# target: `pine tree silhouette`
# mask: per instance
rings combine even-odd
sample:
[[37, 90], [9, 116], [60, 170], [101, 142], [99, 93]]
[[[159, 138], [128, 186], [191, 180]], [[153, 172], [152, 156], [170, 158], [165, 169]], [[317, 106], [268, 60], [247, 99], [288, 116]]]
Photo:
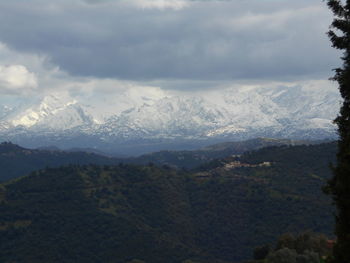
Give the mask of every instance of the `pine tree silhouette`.
[[332, 79], [338, 82], [340, 91], [343, 101], [339, 114], [335, 121], [338, 127], [339, 140], [338, 145], [337, 162], [334, 168], [334, 176], [328, 183], [328, 191], [332, 196], [337, 209], [335, 233], [337, 237], [337, 241], [334, 247], [334, 262], [339, 263], [346, 263], [350, 262], [350, 0], [343, 1], [339, 0], [327, 0], [328, 7], [333, 11], [334, 18], [328, 35], [334, 48], [344, 51], [342, 57], [343, 65], [339, 68], [335, 68], [335, 75]]

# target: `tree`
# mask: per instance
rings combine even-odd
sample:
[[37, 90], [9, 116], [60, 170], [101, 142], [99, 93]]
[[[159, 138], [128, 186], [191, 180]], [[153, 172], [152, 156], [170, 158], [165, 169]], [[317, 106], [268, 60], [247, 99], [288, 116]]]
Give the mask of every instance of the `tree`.
[[126, 262], [129, 263], [146, 263], [144, 261], [137, 259], [133, 259], [133, 260]]
[[295, 249], [296, 238], [290, 233], [284, 233], [286, 234], [282, 234], [279, 238], [276, 246], [276, 250], [283, 248]]
[[283, 248], [281, 249], [276, 251], [268, 255], [266, 262], [269, 263], [297, 263], [296, 257], [297, 259], [297, 255], [296, 251], [288, 248]]
[[344, 51], [342, 57], [343, 65], [339, 68], [335, 69], [335, 75], [332, 79], [338, 82], [339, 88], [343, 101], [339, 114], [335, 121], [338, 127], [339, 138], [338, 145], [337, 162], [334, 168], [334, 173], [333, 178], [329, 181], [327, 189], [332, 196], [337, 209], [335, 233], [337, 236], [337, 241], [333, 251], [334, 257], [334, 262], [340, 263], [345, 262], [350, 262], [350, 0], [327, 0], [328, 6], [334, 15], [334, 19], [331, 25], [331, 29], [328, 34], [334, 48]]
[[305, 251], [303, 254], [297, 255], [296, 261], [298, 262], [296, 263], [320, 263], [320, 259], [318, 254], [316, 252], [310, 251]]
[[253, 253], [254, 257], [254, 260], [264, 260], [268, 255], [271, 251], [271, 249], [269, 245], [262, 245], [264, 246], [260, 246], [255, 248]]

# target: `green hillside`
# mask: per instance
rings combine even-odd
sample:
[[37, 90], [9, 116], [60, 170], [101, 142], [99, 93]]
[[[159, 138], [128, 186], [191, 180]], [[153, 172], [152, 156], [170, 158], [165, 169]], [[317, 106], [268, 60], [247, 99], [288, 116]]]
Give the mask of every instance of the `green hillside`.
[[116, 165], [120, 163], [126, 163], [146, 165], [151, 162], [160, 166], [165, 165], [180, 169], [183, 168], [192, 169], [198, 166], [203, 165], [217, 158], [224, 158], [234, 154], [241, 154], [247, 151], [259, 149], [266, 146], [287, 145], [292, 145], [311, 142], [294, 141], [290, 140], [282, 140], [261, 138], [238, 142], [230, 142], [212, 145], [198, 150], [190, 151], [163, 151], [142, 155], [137, 157], [121, 158], [114, 158], [95, 153], [90, 150], [85, 151], [62, 151], [54, 147], [50, 147], [41, 149], [27, 149], [11, 143], [5, 142], [0, 144], [0, 182], [22, 176], [36, 170], [48, 167], [52, 168], [72, 164], [86, 165], [86, 164], [109, 165]]
[[120, 159], [110, 158], [92, 153], [80, 152], [67, 152], [56, 150], [50, 150], [28, 149], [19, 146], [8, 142], [4, 142], [0, 144], [0, 182], [26, 175], [33, 171], [47, 167], [57, 167], [70, 164], [94, 164], [105, 165], [118, 164]]
[[[253, 248], [271, 242], [283, 233], [310, 230], [331, 235], [333, 222], [331, 202], [321, 191], [324, 182], [330, 175], [328, 164], [334, 157], [335, 144], [323, 144], [314, 146], [274, 147], [243, 155], [239, 161], [243, 165], [236, 167], [228, 165], [234, 161], [229, 159], [219, 161], [221, 165], [192, 173], [186, 173], [154, 166], [137, 166], [131, 165], [105, 166], [88, 165], [84, 166], [71, 166], [54, 169], [45, 169], [1, 185], [0, 242], [0, 262], [128, 262], [136, 259], [151, 263], [164, 262], [182, 262], [188, 259], [198, 262], [236, 262], [251, 258]], [[270, 166], [258, 166], [262, 162], [271, 162]]]
[[62, 151], [56, 148], [40, 149], [27, 149], [11, 143], [5, 142], [0, 144], [0, 182], [26, 175], [33, 171], [46, 168], [46, 167], [53, 168], [71, 164], [78, 165], [96, 164], [97, 165], [117, 165], [120, 163], [126, 163], [146, 165], [152, 163], [159, 165], [167, 165], [173, 167], [180, 168], [184, 167], [188, 168], [192, 168], [205, 163], [216, 158], [229, 156], [231, 151], [227, 153], [223, 154], [223, 152], [200, 151], [164, 151], [138, 156], [140, 157], [120, 158], [113, 158], [93, 153], [80, 151], [72, 152]]
[[138, 164], [146, 164], [151, 162], [162, 165], [168, 165], [177, 168], [181, 168], [192, 169], [205, 164], [213, 160], [227, 157], [233, 155], [240, 155], [246, 152], [260, 149], [266, 147], [289, 145], [311, 145], [317, 142], [305, 141], [301, 141], [285, 139], [257, 138], [243, 141], [231, 142], [227, 142], [211, 145], [197, 150], [187, 151], [163, 151], [142, 155], [136, 158], [130, 158], [130, 162]]

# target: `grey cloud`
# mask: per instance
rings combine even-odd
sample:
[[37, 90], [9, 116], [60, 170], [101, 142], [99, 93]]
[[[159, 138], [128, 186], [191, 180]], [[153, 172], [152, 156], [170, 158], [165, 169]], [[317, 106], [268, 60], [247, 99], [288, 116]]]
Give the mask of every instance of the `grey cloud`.
[[293, 80], [314, 77], [329, 77], [331, 68], [335, 67], [339, 62], [325, 35], [331, 18], [325, 4], [317, 0], [274, 1], [248, 0], [240, 0], [221, 3], [217, 1], [201, 3], [194, 1], [188, 7], [178, 10], [138, 9], [121, 1], [101, 1], [102, 5], [91, 5], [86, 2], [98, 3], [99, 1], [54, 1], [34, 0], [26, 3], [18, 0], [0, 2], [0, 40], [8, 45], [21, 51], [32, 52], [47, 56], [62, 69], [73, 75], [80, 76], [106, 77], [133, 80], [144, 80], [148, 81], [165, 79], [172, 80], [180, 79], [199, 80], [266, 79]]

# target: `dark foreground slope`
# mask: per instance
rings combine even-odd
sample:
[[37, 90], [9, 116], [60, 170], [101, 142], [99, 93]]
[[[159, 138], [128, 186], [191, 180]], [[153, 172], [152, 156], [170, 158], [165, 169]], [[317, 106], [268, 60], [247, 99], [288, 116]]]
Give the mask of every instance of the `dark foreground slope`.
[[[149, 166], [142, 167], [126, 165], [100, 167], [96, 166], [75, 166], [43, 170], [2, 185], [0, 199], [0, 262], [127, 262], [137, 259], [152, 263], [171, 262], [182, 262], [188, 258], [200, 262], [236, 262], [250, 257], [253, 247], [272, 241], [282, 233], [309, 230], [331, 234], [333, 222], [330, 201], [320, 190], [330, 173], [327, 169], [328, 163], [333, 158], [334, 144], [325, 144], [320, 146], [279, 147], [266, 149], [244, 156], [245, 167], [235, 167], [228, 165], [231, 160], [223, 160], [219, 166], [191, 174]], [[255, 166], [262, 161], [270, 161], [272, 166]]]

